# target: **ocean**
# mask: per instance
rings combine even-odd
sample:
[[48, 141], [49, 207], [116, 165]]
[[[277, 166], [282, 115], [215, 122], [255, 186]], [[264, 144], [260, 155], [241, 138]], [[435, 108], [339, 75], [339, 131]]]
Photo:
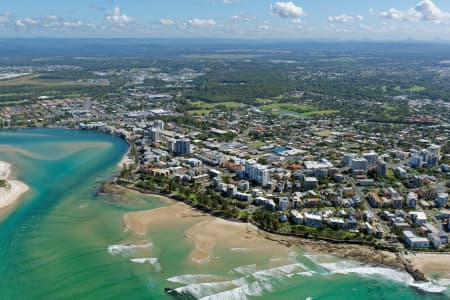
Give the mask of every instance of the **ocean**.
[[207, 262], [197, 263], [189, 259], [194, 246], [186, 237], [186, 229], [197, 221], [193, 218], [183, 222], [172, 219], [152, 227], [140, 236], [124, 227], [124, 213], [154, 209], [170, 205], [163, 200], [133, 192], [112, 194], [98, 193], [101, 186], [119, 172], [118, 163], [127, 150], [127, 144], [121, 139], [100, 133], [60, 129], [0, 130], [0, 159], [11, 163], [15, 177], [29, 185], [30, 190], [21, 200], [15, 209], [0, 219], [0, 299], [171, 299], [163, 290], [168, 287], [189, 293], [198, 299], [409, 299], [449, 299], [449, 280], [442, 279], [426, 284], [415, 284], [408, 274], [387, 268], [373, 267], [319, 253], [308, 253], [294, 246], [285, 252], [258, 251], [247, 247], [233, 248], [218, 244], [212, 251], [213, 255]]

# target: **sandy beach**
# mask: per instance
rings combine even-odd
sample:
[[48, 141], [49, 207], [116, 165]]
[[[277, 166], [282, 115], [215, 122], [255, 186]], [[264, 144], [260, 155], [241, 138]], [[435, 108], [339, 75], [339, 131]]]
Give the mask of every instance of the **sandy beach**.
[[0, 161], [0, 181], [6, 181], [6, 185], [0, 188], [0, 212], [10, 206], [14, 204], [20, 197], [22, 195], [29, 190], [28, 186], [22, 182], [16, 180], [12, 180], [9, 178], [11, 174], [11, 165], [6, 162]]
[[423, 272], [429, 277], [437, 274], [444, 278], [450, 279], [450, 254], [428, 253], [415, 253], [407, 256], [406, 258], [412, 263], [414, 267], [419, 269]]
[[190, 256], [190, 262], [200, 264], [208, 262], [212, 254], [214, 248], [218, 246], [233, 249], [240, 249], [248, 251], [253, 251], [282, 254], [288, 254], [289, 248], [283, 244], [275, 240], [266, 239], [265, 234], [252, 224], [233, 222], [210, 216], [194, 209], [183, 203], [177, 202], [169, 206], [146, 211], [128, 213], [124, 215], [123, 221], [127, 229], [132, 231], [139, 235], [143, 235], [153, 227], [164, 225], [164, 226], [176, 223], [186, 226], [185, 235], [187, 240], [194, 246]]
[[128, 150], [124, 155], [120, 161], [119, 160], [118, 167], [122, 169], [124, 165], [127, 166], [131, 165], [132, 163], [133, 165], [133, 161], [129, 156], [130, 151]]

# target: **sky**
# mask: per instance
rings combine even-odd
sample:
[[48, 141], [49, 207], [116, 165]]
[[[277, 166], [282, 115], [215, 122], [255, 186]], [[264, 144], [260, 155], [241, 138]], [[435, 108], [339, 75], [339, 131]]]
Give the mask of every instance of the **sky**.
[[261, 0], [27, 0], [1, 0], [0, 5], [0, 37], [108, 37], [169, 38], [249, 38], [262, 39], [266, 38], [299, 39], [343, 39], [396, 40], [412, 39], [419, 40], [450, 40], [450, 0], [444, 0], [303, 0], [283, 1]]

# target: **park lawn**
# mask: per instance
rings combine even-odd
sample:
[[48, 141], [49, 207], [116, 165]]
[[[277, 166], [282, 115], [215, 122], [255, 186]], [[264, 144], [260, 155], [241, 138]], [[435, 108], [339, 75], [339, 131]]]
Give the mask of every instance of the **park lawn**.
[[331, 136], [331, 131], [329, 130], [321, 130], [323, 131], [319, 131], [315, 133], [317, 135], [321, 137], [327, 137]]
[[258, 148], [265, 145], [265, 142], [261, 141], [253, 141], [252, 143], [251, 141], [251, 146], [257, 148]]
[[387, 173], [386, 174], [389, 179], [395, 179], [395, 175], [393, 170], [391, 169], [387, 169]]
[[227, 108], [239, 108], [241, 105], [241, 103], [232, 101], [219, 102], [215, 103], [208, 103], [201, 101], [197, 101], [195, 102], [191, 102], [192, 105], [199, 109], [212, 109], [215, 107], [220, 106], [224, 106]]
[[271, 103], [273, 104], [269, 104], [260, 106], [260, 109], [265, 110], [286, 110], [300, 113], [314, 111], [316, 108], [310, 105], [306, 104], [285, 103]]
[[420, 86], [414, 85], [408, 88], [403, 88], [399, 86], [397, 86], [393, 89], [396, 91], [407, 92], [419, 92], [427, 90], [425, 89], [427, 88]]
[[321, 117], [333, 115], [337, 113], [339, 111], [333, 110], [317, 110], [319, 111], [306, 112], [305, 115], [311, 117]]
[[221, 102], [217, 103], [214, 107], [221, 105], [219, 106], [225, 106], [227, 108], [238, 108], [243, 104], [241, 103], [232, 101], [228, 101], [226, 102]]
[[415, 85], [411, 87], [408, 90], [408, 91], [413, 92], [419, 92], [424, 91], [427, 89], [424, 87]]

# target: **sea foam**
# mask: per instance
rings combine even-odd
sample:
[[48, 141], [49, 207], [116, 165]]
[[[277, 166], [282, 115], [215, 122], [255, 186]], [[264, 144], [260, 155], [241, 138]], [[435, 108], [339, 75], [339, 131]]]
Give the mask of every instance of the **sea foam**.
[[131, 262], [139, 264], [143, 264], [148, 263], [153, 266], [154, 270], [157, 272], [161, 271], [161, 266], [158, 261], [159, 261], [158, 258], [133, 258], [135, 259], [131, 259]]
[[244, 300], [248, 299], [248, 296], [261, 296], [265, 292], [269, 292], [273, 290], [272, 284], [267, 280], [261, 280], [263, 281], [258, 281], [250, 283], [237, 287], [236, 288], [219, 293], [210, 295], [206, 297], [200, 298], [200, 300]]
[[319, 263], [320, 266], [330, 271], [330, 274], [355, 274], [361, 276], [368, 277], [375, 276], [399, 283], [405, 284], [407, 285], [429, 293], [442, 293], [446, 291], [448, 287], [448, 282], [442, 281], [416, 282], [410, 274], [393, 269], [381, 267], [376, 267], [366, 266], [357, 262], [345, 261], [330, 263]]
[[172, 277], [167, 279], [167, 281], [175, 283], [185, 284], [186, 285], [205, 282], [210, 282], [219, 281], [223, 279], [222, 277], [214, 275], [206, 274], [186, 274], [184, 275], [180, 275]]
[[119, 255], [126, 256], [131, 256], [135, 254], [136, 250], [141, 249], [151, 249], [153, 246], [152, 242], [147, 244], [139, 245], [120, 245], [122, 244], [112, 245], [108, 246], [108, 252], [112, 255], [114, 256]]

